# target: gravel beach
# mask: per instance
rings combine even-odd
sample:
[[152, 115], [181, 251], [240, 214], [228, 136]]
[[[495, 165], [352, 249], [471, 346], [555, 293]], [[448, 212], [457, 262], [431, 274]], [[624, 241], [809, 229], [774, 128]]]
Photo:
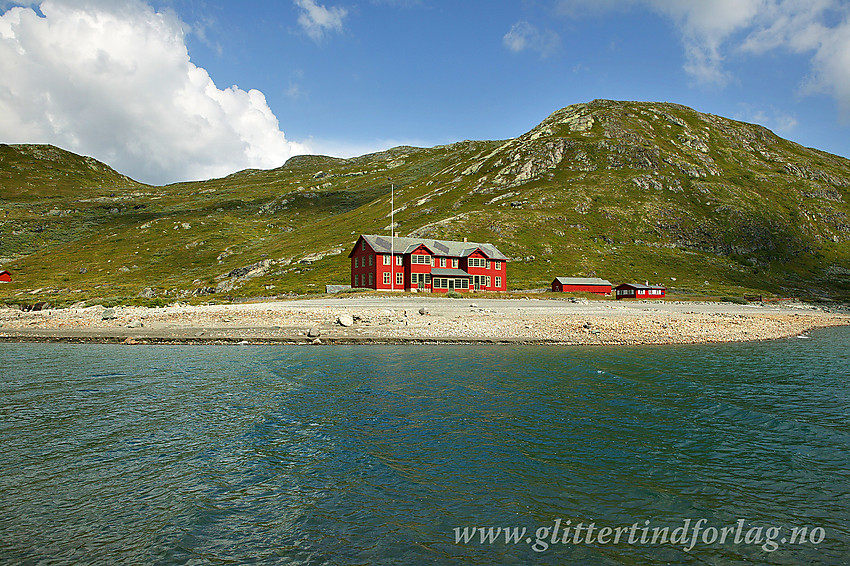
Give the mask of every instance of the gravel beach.
[[541, 343], [585, 345], [681, 344], [762, 340], [801, 335], [813, 328], [850, 324], [850, 312], [845, 309], [825, 309], [802, 303], [740, 305], [729, 303], [657, 301], [597, 301], [553, 299], [513, 299], [418, 297], [342, 297], [224, 305], [178, 305], [160, 308], [120, 307], [109, 309], [99, 306], [27, 312], [0, 308], [0, 341], [120, 342], [130, 344], [161, 343], [260, 343], [327, 344], [386, 343]]

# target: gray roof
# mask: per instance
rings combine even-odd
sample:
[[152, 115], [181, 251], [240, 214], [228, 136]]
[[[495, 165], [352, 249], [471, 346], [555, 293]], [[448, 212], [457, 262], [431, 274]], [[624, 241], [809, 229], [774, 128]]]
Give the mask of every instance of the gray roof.
[[472, 277], [466, 271], [459, 269], [436, 268], [432, 268], [431, 272], [430, 272], [432, 276], [441, 277]]
[[564, 285], [598, 285], [609, 286], [613, 285], [609, 281], [599, 278], [590, 278], [568, 277], [556, 277], [555, 280]]
[[466, 257], [479, 249], [490, 259], [508, 260], [509, 259], [494, 246], [488, 243], [462, 242], [458, 241], [438, 240], [423, 238], [394, 237], [375, 235], [361, 235], [376, 253], [391, 253], [391, 246], [396, 253], [406, 254], [411, 252], [421, 245], [426, 246], [435, 256], [456, 257]]

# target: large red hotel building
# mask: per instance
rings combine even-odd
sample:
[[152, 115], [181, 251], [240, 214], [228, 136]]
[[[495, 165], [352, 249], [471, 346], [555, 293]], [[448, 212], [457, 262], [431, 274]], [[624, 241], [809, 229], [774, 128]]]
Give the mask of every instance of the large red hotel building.
[[380, 290], [416, 290], [436, 293], [454, 291], [464, 292], [473, 290], [492, 291], [507, 291], [506, 267], [508, 258], [493, 245], [470, 242], [370, 235], [361, 235], [349, 255], [351, 262], [351, 287], [356, 288], [370, 288]]

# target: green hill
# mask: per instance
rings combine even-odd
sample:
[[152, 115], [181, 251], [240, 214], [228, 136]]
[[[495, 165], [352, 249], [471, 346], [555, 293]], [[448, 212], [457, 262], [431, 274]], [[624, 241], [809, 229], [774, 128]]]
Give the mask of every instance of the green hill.
[[47, 146], [0, 146], [0, 262], [15, 275], [14, 283], [0, 286], [0, 301], [69, 303], [85, 299], [116, 302], [135, 300], [141, 292], [169, 301], [197, 297], [212, 300], [322, 291], [326, 283], [348, 283], [348, 251], [360, 233], [389, 233], [390, 183], [395, 184], [396, 232], [406, 235], [493, 242], [510, 257], [509, 288], [524, 289], [546, 287], [555, 276], [599, 276], [610, 280], [664, 283], [675, 293], [733, 296], [751, 293], [847, 300], [850, 296], [850, 161], [784, 140], [763, 127], [700, 113], [686, 107], [667, 103], [596, 101], [560, 109], [527, 134], [506, 141], [469, 141], [431, 148], [403, 147], [350, 159], [300, 155], [274, 171], [246, 170], [221, 179], [156, 187], [139, 184], [94, 161]]

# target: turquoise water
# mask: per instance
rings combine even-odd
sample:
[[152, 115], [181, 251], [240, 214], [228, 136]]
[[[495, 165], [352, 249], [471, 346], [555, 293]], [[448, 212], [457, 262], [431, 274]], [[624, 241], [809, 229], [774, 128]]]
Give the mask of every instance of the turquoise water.
[[[465, 346], [352, 347], [142, 346], [0, 344], [0, 564], [818, 564], [845, 564], [850, 550], [850, 327], [813, 332], [811, 338], [736, 345], [600, 348]], [[673, 530], [704, 519], [694, 547], [662, 540], [640, 542], [641, 527]], [[567, 524], [621, 529], [620, 543], [561, 536]], [[520, 541], [464, 539], [476, 527], [527, 528]], [[723, 544], [703, 542], [700, 534], [738, 527]], [[778, 542], [802, 527], [794, 544]]]

